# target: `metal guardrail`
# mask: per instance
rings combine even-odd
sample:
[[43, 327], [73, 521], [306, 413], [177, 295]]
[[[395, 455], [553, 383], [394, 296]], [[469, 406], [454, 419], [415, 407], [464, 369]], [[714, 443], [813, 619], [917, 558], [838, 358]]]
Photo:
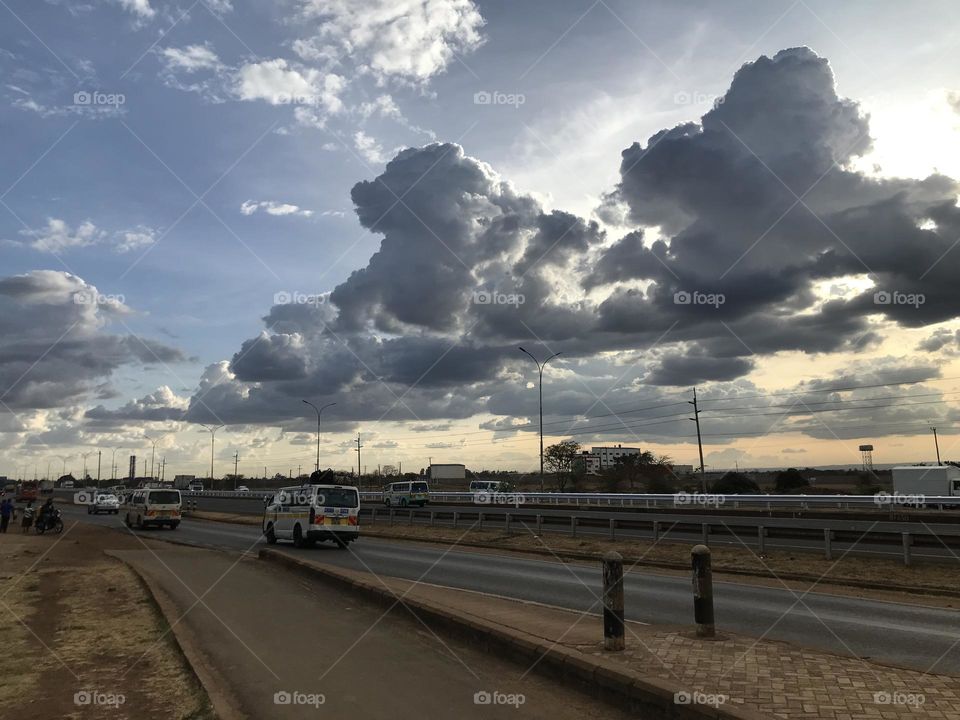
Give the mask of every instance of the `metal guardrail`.
[[[941, 507], [960, 506], [960, 496], [921, 496], [880, 493], [875, 495], [725, 495], [706, 493], [646, 494], [620, 493], [556, 493], [492, 492], [481, 491], [477, 492], [429, 492], [431, 502], [443, 502], [469, 504], [515, 506], [533, 504], [538, 505], [655, 508], [667, 507], [674, 508], [755, 508], [770, 509], [784, 507], [807, 509], [814, 507], [848, 509], [873, 507], [883, 509], [920, 505]], [[273, 496], [274, 492], [266, 491], [237, 492], [231, 491], [206, 491], [200, 492], [180, 491], [186, 497], [221, 498], [241, 499], [250, 498], [262, 500]], [[361, 491], [361, 501], [381, 502], [384, 495], [378, 491]]]

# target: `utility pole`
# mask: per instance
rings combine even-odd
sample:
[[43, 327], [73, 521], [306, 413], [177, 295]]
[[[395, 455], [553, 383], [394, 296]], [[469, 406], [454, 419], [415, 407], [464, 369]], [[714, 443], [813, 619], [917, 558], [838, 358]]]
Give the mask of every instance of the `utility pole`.
[[239, 453], [238, 450], [235, 454], [235, 461], [234, 484], [234, 491], [236, 491], [238, 480], [238, 463]]
[[702, 444], [702, 439], [699, 418], [699, 409], [697, 399], [696, 389], [694, 386], [693, 391], [693, 400], [687, 402], [693, 406], [695, 415], [691, 418], [696, 424], [698, 445], [700, 464], [700, 469], [702, 490], [705, 494], [707, 490]]
[[101, 467], [102, 451], [98, 451], [98, 456], [97, 479], [97, 488], [99, 491], [101, 479]]
[[938, 466], [942, 465], [939, 449], [937, 431], [937, 427], [931, 427], [932, 432], [934, 437], [937, 457]]
[[544, 479], [543, 475], [544, 463], [543, 434], [543, 401], [542, 397], [543, 373], [543, 369], [550, 360], [561, 354], [560, 352], [553, 354], [541, 363], [530, 353], [520, 346], [519, 350], [530, 356], [538, 368], [539, 380], [538, 384], [539, 400], [539, 424], [540, 446], [540, 491], [544, 492]]
[[361, 447], [362, 449], [361, 441], [361, 437], [358, 432], [357, 442], [357, 446], [356, 451], [358, 454], [358, 463], [357, 468], [358, 478], [358, 482], [362, 484], [361, 461]]
[[211, 489], [214, 481], [214, 458], [215, 434], [217, 430], [223, 427], [223, 425], [213, 426], [209, 426], [201, 424], [201, 426], [211, 433], [211, 452], [210, 475]]

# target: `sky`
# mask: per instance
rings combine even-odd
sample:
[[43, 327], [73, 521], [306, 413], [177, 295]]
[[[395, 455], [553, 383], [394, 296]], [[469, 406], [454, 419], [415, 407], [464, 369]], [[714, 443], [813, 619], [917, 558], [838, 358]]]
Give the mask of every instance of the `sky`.
[[540, 360], [560, 352], [542, 371], [546, 440], [638, 446], [696, 465], [696, 437], [688, 402], [698, 388], [707, 468], [858, 464], [860, 443], [874, 443], [877, 463], [935, 460], [930, 426], [938, 426], [944, 458], [955, 458], [960, 384], [960, 301], [955, 291], [960, 239], [960, 8], [949, 2], [666, 2], [615, 0], [282, 0], [268, 4], [242, 0], [3, 0], [0, 11], [0, 475], [78, 473], [102, 451], [102, 474], [154, 449], [172, 473], [207, 474], [211, 437], [202, 425], [218, 426], [215, 473], [231, 472], [235, 452], [246, 476], [314, 468], [316, 415], [302, 400], [324, 406], [321, 467], [355, 468], [358, 433], [366, 470], [389, 464], [417, 470], [432, 461], [528, 471], [537, 467], [537, 368], [520, 345]]

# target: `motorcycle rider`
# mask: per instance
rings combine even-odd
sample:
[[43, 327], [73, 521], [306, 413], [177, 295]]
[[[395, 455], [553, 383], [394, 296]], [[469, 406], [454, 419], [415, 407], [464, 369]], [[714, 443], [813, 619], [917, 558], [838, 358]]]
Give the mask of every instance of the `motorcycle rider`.
[[45, 503], [41, 506], [36, 523], [37, 527], [46, 527], [47, 521], [52, 522], [55, 515], [55, 509], [52, 497], [47, 499]]

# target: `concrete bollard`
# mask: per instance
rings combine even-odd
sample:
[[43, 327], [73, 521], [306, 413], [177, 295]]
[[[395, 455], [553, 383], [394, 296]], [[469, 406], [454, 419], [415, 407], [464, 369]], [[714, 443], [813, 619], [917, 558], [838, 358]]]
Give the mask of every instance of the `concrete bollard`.
[[603, 576], [603, 610], [604, 650], [609, 651], [623, 651], [625, 646], [624, 601], [623, 574], [623, 558], [619, 553], [612, 551], [604, 554], [602, 558]]
[[757, 530], [758, 534], [758, 554], [765, 554], [765, 528], [762, 526], [758, 526]]
[[615, 541], [616, 522], [616, 518], [610, 518], [609, 523], [609, 527], [610, 539]]
[[711, 550], [704, 545], [697, 545], [692, 549], [691, 554], [693, 577], [694, 609], [697, 637], [715, 637], [715, 628], [711, 560]]
[[832, 560], [832, 533], [830, 529], [824, 529], [824, 556], [826, 560]]
[[910, 566], [912, 561], [911, 554], [911, 548], [912, 540], [910, 532], [902, 532], [903, 557], [904, 565], [906, 566]]

